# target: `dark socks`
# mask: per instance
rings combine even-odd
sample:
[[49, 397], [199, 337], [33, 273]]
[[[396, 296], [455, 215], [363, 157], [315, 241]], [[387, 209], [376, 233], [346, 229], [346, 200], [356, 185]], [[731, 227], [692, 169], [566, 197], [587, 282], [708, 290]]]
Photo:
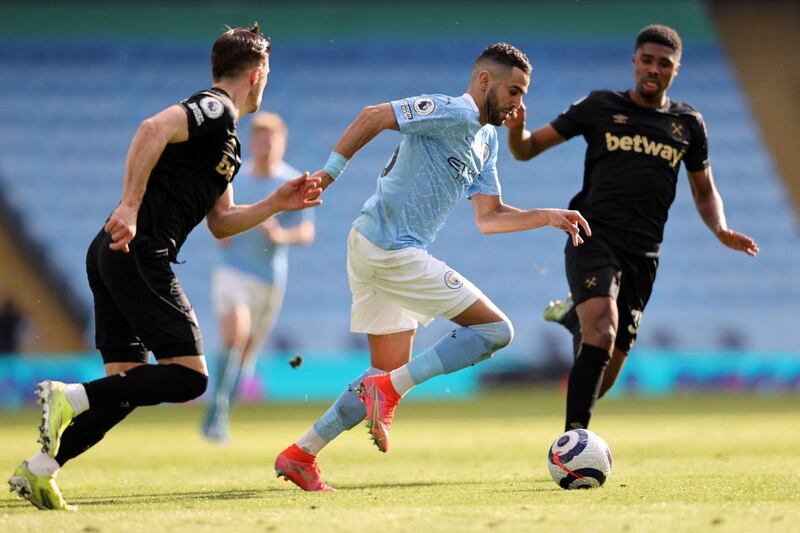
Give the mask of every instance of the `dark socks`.
[[605, 349], [583, 343], [580, 347], [580, 350], [569, 375], [568, 382], [566, 419], [565, 430], [588, 427], [594, 405], [596, 401], [602, 381], [603, 373], [611, 358], [611, 354]]
[[166, 402], [173, 403], [182, 403], [200, 396], [207, 388], [208, 376], [178, 364], [166, 365], [142, 365], [127, 371], [90, 382], [84, 384], [89, 401], [90, 411], [102, 408], [131, 408], [158, 404]]
[[100, 407], [96, 409], [91, 409], [77, 416], [71, 423], [62, 435], [58, 455], [54, 458], [61, 467], [69, 460], [81, 454], [102, 440], [106, 432], [125, 418], [135, 408], [131, 407], [125, 408], [106, 408]]

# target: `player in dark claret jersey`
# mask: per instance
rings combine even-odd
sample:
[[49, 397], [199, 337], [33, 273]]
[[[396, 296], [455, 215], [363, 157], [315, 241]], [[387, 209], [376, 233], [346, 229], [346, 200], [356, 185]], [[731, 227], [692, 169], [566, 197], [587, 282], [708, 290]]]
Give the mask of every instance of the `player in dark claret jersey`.
[[676, 31], [665, 26], [653, 25], [644, 28], [637, 37], [633, 59], [635, 87], [627, 91], [596, 90], [577, 102], [550, 123], [532, 132], [525, 129], [525, 109], [523, 105], [507, 122], [510, 149], [516, 158], [526, 160], [574, 136], [583, 136], [587, 143], [583, 187], [568, 206], [581, 211], [592, 227], [593, 236], [583, 247], [565, 247], [565, 265], [573, 301], [551, 303], [544, 317], [562, 323], [573, 333], [576, 358], [568, 382], [566, 429], [587, 428], [595, 401], [613, 385], [636, 339], [640, 320], [652, 290], [667, 213], [674, 199], [680, 164], [685, 164], [698, 213], [724, 246], [755, 256], [759, 248], [753, 239], [728, 228], [721, 198], [715, 186], [708, 158], [706, 129], [701, 115], [688, 105], [670, 100], [666, 93], [679, 69], [682, 43]]
[[[206, 389], [208, 374], [198, 325], [193, 309], [171, 267], [186, 237], [205, 217], [211, 233], [220, 238], [246, 231], [280, 211], [301, 209], [321, 204], [319, 179], [304, 175], [288, 181], [264, 199], [251, 205], [235, 205], [231, 184], [241, 164], [236, 126], [240, 116], [258, 110], [269, 72], [270, 43], [256, 27], [229, 29], [218, 38], [212, 49], [213, 86], [143, 121], [132, 141], [126, 161], [122, 199], [88, 249], [86, 268], [94, 300], [97, 347], [102, 354], [107, 377], [79, 385], [44, 380], [37, 391], [44, 410], [39, 435], [43, 450], [18, 466], [9, 481], [12, 490], [40, 509], [70, 510], [54, 480], [59, 468], [100, 441], [107, 432], [137, 407], [169, 402], [186, 402], [201, 395]], [[159, 364], [148, 364], [148, 354], [152, 351]]]

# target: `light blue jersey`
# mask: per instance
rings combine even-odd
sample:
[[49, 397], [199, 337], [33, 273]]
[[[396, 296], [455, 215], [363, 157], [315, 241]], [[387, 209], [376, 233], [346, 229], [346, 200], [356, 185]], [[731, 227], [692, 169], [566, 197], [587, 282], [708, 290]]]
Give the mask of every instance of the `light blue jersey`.
[[432, 242], [451, 211], [464, 195], [470, 197], [475, 194], [500, 195], [500, 186], [496, 169], [498, 147], [497, 132], [493, 125], [480, 125], [478, 108], [471, 96], [465, 94], [458, 97], [439, 95], [424, 95], [391, 102], [403, 139], [378, 179], [376, 193], [363, 204], [360, 216], [354, 221], [354, 227], [371, 242], [383, 249], [390, 250], [412, 247], [425, 248]]
[[[288, 268], [288, 246], [275, 244], [257, 227], [230, 239], [227, 246], [222, 247], [222, 264], [226, 265], [255, 276], [267, 283], [285, 287]], [[249, 204], [259, 201], [283, 184], [286, 180], [300, 176], [301, 172], [282, 162], [275, 176], [263, 177], [254, 177], [249, 169], [239, 174], [234, 184], [234, 199], [236, 203]], [[308, 220], [313, 220], [313, 210], [306, 209], [299, 211], [287, 211], [275, 215], [279, 223], [285, 230]]]

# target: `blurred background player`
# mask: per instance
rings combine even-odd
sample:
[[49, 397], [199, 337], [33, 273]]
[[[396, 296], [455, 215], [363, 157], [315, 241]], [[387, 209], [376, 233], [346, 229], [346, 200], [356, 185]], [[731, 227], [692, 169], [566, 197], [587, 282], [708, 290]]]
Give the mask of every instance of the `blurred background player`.
[[[41, 452], [19, 465], [9, 481], [11, 490], [41, 509], [69, 510], [54, 480], [60, 467], [101, 440], [107, 432], [138, 406], [185, 402], [200, 396], [206, 389], [208, 376], [199, 327], [192, 307], [171, 267], [189, 233], [204, 217], [214, 237], [223, 238], [251, 229], [279, 211], [320, 205], [318, 179], [305, 175], [287, 182], [264, 199], [250, 205], [235, 205], [231, 183], [240, 166], [240, 146], [235, 127], [240, 117], [258, 110], [268, 78], [270, 45], [257, 26], [227, 30], [215, 41], [211, 56], [213, 85], [143, 121], [133, 139], [126, 160], [122, 199], [89, 247], [85, 266], [94, 298], [97, 349], [101, 352], [107, 377], [84, 383], [41, 382], [37, 392], [43, 408], [40, 432]], [[151, 350], [159, 364], [147, 364]]]
[[633, 60], [635, 88], [625, 91], [597, 90], [575, 103], [554, 121], [532, 132], [525, 129], [525, 108], [522, 104], [506, 123], [509, 130], [509, 146], [516, 159], [527, 160], [578, 134], [587, 140], [583, 189], [570, 201], [570, 208], [581, 210], [595, 233], [588, 244], [577, 249], [567, 245], [565, 251], [566, 272], [572, 299], [554, 302], [545, 312], [545, 318], [564, 324], [573, 334], [576, 358], [569, 374], [565, 429], [587, 428], [595, 401], [612, 387], [636, 339], [638, 327], [654, 283], [668, 210], [675, 198], [680, 161], [684, 161], [696, 207], [706, 225], [724, 246], [755, 256], [759, 248], [753, 239], [728, 228], [721, 198], [715, 186], [708, 155], [706, 130], [702, 115], [686, 104], [670, 100], [666, 93], [679, 71], [682, 45], [678, 32], [663, 25], [649, 25], [637, 35]]
[[[222, 261], [212, 274], [212, 295], [225, 347], [218, 362], [210, 404], [202, 429], [205, 437], [217, 442], [225, 442], [229, 436], [229, 419], [240, 382], [252, 374], [256, 359], [277, 318], [284, 297], [288, 270], [288, 247], [292, 245], [308, 245], [313, 241], [315, 233], [312, 210], [283, 212], [269, 219], [250, 231], [235, 237], [221, 240]], [[263, 112], [255, 115], [251, 121], [250, 159], [245, 171], [236, 182], [236, 196], [238, 201], [249, 202], [255, 201], [301, 173], [283, 161], [287, 139], [287, 128], [280, 115]]]
[[[463, 195], [472, 200], [476, 224], [483, 234], [522, 231], [550, 225], [570, 232], [575, 246], [582, 242], [577, 230], [580, 223], [588, 233], [589, 227], [577, 211], [554, 209], [521, 210], [502, 203], [496, 165], [498, 146], [496, 129], [519, 105], [530, 84], [531, 65], [523, 52], [504, 42], [488, 47], [474, 63], [468, 92], [460, 96], [426, 95], [365, 107], [340, 138], [323, 170], [318, 172], [324, 189], [337, 179], [355, 153], [385, 129], [402, 132], [402, 141], [379, 176], [376, 193], [365, 202], [348, 238], [348, 274], [352, 295], [351, 330], [368, 336], [372, 366], [354, 380], [321, 418], [298, 440], [278, 455], [275, 463], [276, 473], [308, 491], [331, 490], [321, 476], [315, 456], [332, 440], [365, 418], [374, 443], [382, 453], [389, 449], [389, 426], [399, 401], [411, 388], [437, 375], [452, 373], [485, 360], [513, 339], [513, 324], [477, 287], [445, 263], [429, 255], [426, 249]], [[412, 360], [412, 345], [419, 321], [427, 326], [436, 317], [444, 317], [459, 326]]]

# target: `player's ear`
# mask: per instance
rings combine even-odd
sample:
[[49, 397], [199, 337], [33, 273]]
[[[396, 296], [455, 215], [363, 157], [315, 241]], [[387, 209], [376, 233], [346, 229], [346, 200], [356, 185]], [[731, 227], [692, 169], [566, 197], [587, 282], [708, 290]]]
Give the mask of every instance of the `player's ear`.
[[260, 78], [261, 74], [261, 65], [257, 65], [250, 70], [249, 75], [249, 81], [251, 86], [255, 86], [258, 82]]
[[492, 73], [487, 70], [483, 70], [478, 74], [479, 80], [479, 85], [482, 90], [487, 90], [492, 78]]

